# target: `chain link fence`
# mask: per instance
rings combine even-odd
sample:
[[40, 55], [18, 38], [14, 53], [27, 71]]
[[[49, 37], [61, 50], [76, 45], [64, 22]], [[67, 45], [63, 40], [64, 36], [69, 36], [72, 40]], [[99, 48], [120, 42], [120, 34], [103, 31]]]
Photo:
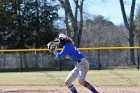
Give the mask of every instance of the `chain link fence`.
[[[46, 71], [53, 70], [57, 71], [66, 70], [70, 70], [74, 68], [74, 66], [67, 57], [59, 59], [55, 58], [53, 55], [48, 52], [44, 51], [45, 52], [39, 52], [33, 51], [31, 52], [0, 52], [0, 70], [1, 72], [10, 71], [16, 71], [20, 72], [25, 71]], [[97, 70], [105, 69], [121, 67], [134, 67], [139, 69], [139, 55], [135, 49], [135, 60], [136, 66], [132, 66], [129, 56], [130, 56], [129, 51], [130, 50], [84, 50], [82, 51], [81, 51], [89, 62], [90, 66], [90, 69], [99, 69]]]

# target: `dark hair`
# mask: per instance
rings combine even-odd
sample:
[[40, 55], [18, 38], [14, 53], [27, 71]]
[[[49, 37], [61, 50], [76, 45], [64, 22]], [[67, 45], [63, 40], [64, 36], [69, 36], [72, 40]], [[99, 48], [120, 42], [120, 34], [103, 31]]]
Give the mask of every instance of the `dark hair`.
[[73, 44], [73, 40], [69, 37], [66, 39], [66, 43], [71, 44]]
[[62, 46], [66, 44], [73, 44], [73, 42], [71, 38], [67, 37], [66, 39], [62, 38], [63, 39], [59, 38], [60, 42], [60, 43]]

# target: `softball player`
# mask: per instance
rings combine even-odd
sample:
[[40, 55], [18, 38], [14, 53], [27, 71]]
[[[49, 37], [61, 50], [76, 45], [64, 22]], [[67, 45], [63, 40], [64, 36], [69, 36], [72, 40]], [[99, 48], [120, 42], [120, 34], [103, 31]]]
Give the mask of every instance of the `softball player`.
[[89, 69], [89, 64], [88, 62], [77, 48], [72, 44], [72, 40], [68, 38], [65, 34], [60, 34], [59, 37], [59, 41], [60, 43], [63, 47], [62, 51], [58, 53], [55, 49], [55, 47], [51, 47], [50, 50], [57, 58], [62, 58], [60, 57], [68, 56], [73, 64], [75, 65], [75, 67], [69, 74], [65, 81], [65, 83], [72, 93], [78, 93], [76, 89], [72, 83], [76, 78], [78, 78], [78, 82], [82, 85], [90, 90], [94, 93], [98, 93], [94, 87], [88, 82], [85, 80], [87, 73]]

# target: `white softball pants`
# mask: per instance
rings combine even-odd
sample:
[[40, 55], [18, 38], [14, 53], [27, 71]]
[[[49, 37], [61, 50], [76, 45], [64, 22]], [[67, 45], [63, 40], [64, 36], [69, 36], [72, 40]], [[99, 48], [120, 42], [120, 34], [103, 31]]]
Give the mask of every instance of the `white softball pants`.
[[82, 85], [84, 85], [86, 76], [89, 69], [89, 65], [88, 61], [84, 58], [82, 58], [81, 61], [82, 62], [76, 63], [75, 67], [69, 74], [65, 81], [65, 83], [67, 86], [71, 86], [73, 81], [77, 78], [78, 78], [78, 82]]

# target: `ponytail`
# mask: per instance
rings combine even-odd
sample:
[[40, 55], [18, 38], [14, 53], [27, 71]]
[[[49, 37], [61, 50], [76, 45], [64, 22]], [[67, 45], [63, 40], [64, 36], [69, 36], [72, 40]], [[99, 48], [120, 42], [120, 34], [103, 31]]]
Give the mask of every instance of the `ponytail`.
[[66, 41], [68, 44], [73, 44], [73, 41], [69, 36]]

